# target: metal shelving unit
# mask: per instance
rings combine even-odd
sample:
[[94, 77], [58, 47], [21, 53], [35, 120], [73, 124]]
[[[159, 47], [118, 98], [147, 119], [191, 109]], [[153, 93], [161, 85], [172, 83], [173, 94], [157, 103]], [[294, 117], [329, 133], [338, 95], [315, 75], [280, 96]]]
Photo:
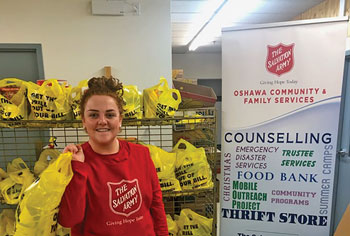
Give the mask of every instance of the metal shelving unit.
[[[175, 117], [162, 119], [149, 119], [131, 120], [124, 119], [122, 129], [119, 137], [132, 142], [138, 142], [155, 145], [167, 151], [171, 151], [173, 147], [181, 137], [198, 147], [203, 147], [206, 151], [207, 160], [211, 167], [212, 171], [212, 179], [215, 185], [213, 189], [194, 190], [178, 192], [164, 192], [163, 197], [166, 213], [171, 215], [180, 214], [181, 209], [185, 208], [189, 208], [198, 213], [209, 218], [213, 218], [213, 231], [212, 235], [216, 235], [216, 203], [218, 190], [216, 180], [216, 116], [214, 108], [204, 108], [206, 109], [186, 110], [181, 110], [176, 113]], [[6, 170], [6, 165], [15, 158], [20, 157], [25, 161], [31, 170], [38, 159], [42, 150], [49, 142], [50, 137], [55, 136], [57, 145], [56, 149], [62, 151], [65, 146], [70, 143], [82, 143], [88, 140], [88, 136], [83, 129], [80, 121], [28, 121], [16, 121], [8, 122], [0, 121], [0, 167]]]

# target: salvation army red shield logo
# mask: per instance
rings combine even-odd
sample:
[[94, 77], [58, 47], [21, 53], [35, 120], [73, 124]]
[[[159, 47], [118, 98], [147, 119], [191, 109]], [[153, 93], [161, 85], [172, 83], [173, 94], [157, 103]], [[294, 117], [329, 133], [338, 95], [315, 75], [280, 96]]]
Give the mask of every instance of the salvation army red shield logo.
[[293, 68], [294, 64], [294, 55], [293, 51], [294, 47], [294, 43], [289, 45], [285, 45], [281, 43], [275, 46], [268, 45], [267, 48], [268, 49], [266, 63], [266, 69], [270, 72], [279, 76], [290, 71]]
[[136, 212], [141, 208], [142, 198], [137, 178], [133, 180], [123, 180], [118, 183], [114, 183], [110, 182], [107, 183], [109, 190], [109, 202], [110, 208], [115, 214], [122, 215], [127, 217]]

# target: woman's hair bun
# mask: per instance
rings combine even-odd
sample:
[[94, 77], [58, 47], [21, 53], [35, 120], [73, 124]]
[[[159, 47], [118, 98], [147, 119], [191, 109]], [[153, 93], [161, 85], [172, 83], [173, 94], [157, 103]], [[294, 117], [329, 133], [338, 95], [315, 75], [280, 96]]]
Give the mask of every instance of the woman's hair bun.
[[113, 77], [108, 78], [103, 76], [104, 77], [95, 77], [91, 78], [88, 82], [88, 85], [89, 89], [93, 90], [104, 91], [108, 91], [116, 93], [119, 93], [123, 91], [122, 89], [123, 87], [121, 82], [119, 82], [119, 80]]

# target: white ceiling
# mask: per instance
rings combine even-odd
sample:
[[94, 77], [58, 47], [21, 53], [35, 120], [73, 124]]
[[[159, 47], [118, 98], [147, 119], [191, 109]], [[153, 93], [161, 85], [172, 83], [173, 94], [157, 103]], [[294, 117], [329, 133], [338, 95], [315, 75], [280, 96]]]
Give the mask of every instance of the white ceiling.
[[[188, 52], [188, 42], [194, 37], [195, 33], [189, 34], [189, 30], [195, 26], [195, 20], [199, 18], [203, 9], [207, 3], [214, 0], [171, 0], [171, 15], [172, 37], [172, 47], [173, 53], [184, 53]], [[250, 24], [256, 24], [276, 22], [286, 21], [290, 20], [316, 5], [324, 1], [325, 0], [263, 0], [261, 7], [250, 12], [247, 16], [235, 23], [239, 25]], [[216, 38], [212, 44], [207, 46], [199, 47], [196, 52], [221, 52], [221, 38]], [[199, 32], [201, 27], [197, 28]], [[249, 0], [240, 0], [243, 1], [251, 1]]]

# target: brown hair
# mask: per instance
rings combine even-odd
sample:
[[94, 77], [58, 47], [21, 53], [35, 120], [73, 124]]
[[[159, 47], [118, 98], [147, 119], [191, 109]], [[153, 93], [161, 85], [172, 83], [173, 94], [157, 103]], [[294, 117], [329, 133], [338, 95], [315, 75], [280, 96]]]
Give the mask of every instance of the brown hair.
[[123, 86], [121, 82], [120, 83], [118, 79], [112, 77], [108, 78], [103, 76], [104, 77], [95, 77], [91, 78], [88, 82], [88, 89], [85, 90], [82, 96], [80, 103], [81, 116], [83, 117], [84, 115], [85, 107], [88, 100], [90, 98], [94, 95], [104, 95], [112, 97], [115, 101], [118, 107], [120, 115], [122, 118], [123, 110]]

